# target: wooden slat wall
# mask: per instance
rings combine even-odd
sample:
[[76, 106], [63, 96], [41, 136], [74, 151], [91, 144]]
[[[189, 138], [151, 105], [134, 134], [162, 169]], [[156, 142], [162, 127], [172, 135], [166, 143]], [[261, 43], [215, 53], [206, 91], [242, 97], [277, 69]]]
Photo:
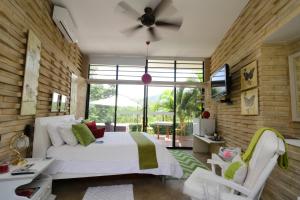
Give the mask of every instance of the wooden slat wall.
[[16, 134], [22, 132], [26, 124], [34, 122], [35, 116], [20, 116], [20, 111], [23, 79], [28, 29], [32, 30], [42, 42], [39, 83], [38, 91], [37, 116], [41, 116], [60, 115], [69, 113], [50, 113], [51, 93], [55, 91], [70, 97], [70, 80], [71, 72], [81, 76], [82, 66], [82, 55], [77, 45], [68, 43], [63, 37], [55, 25], [51, 18], [52, 12], [52, 4], [50, 0], [1, 0], [0, 5], [0, 100], [0, 133], [1, 137], [0, 148], [0, 159], [8, 156], [10, 152], [8, 146], [10, 138]]
[[[268, 126], [275, 127], [284, 134], [300, 138], [300, 123], [291, 122], [288, 67], [287, 55], [300, 49], [299, 41], [288, 45], [263, 45], [264, 39], [294, 17], [300, 14], [300, 0], [250, 0], [239, 17], [232, 26], [214, 53], [211, 58], [211, 67], [210, 72], [213, 73], [221, 64], [228, 63], [231, 67], [232, 83], [232, 89], [231, 98], [233, 101], [233, 105], [220, 104], [213, 101], [206, 102], [207, 107], [217, 119], [217, 131], [222, 134], [226, 141], [228, 146], [239, 146], [245, 149], [255, 131], [262, 126]], [[300, 149], [292, 146], [288, 146], [288, 152], [290, 156], [290, 168], [286, 171], [276, 168], [272, 174], [267, 184], [263, 194], [263, 199], [282, 199], [295, 200], [297, 196], [300, 196], [300, 167]], [[240, 69], [247, 64], [255, 60], [258, 61], [259, 103], [259, 109], [260, 111], [258, 116], [242, 116], [240, 105]]]
[[[291, 121], [291, 104], [290, 97], [288, 56], [296, 52], [300, 51], [300, 39], [299, 42], [293, 42], [292, 44], [280, 45], [263, 45], [261, 48], [261, 55], [258, 59], [258, 65], [261, 70], [260, 77], [260, 97], [261, 99], [260, 104], [261, 114], [263, 117], [263, 126], [275, 128], [285, 135], [288, 136], [300, 138], [300, 123]], [[264, 199], [296, 199], [300, 194], [300, 148], [288, 145], [288, 153], [290, 160], [290, 166], [288, 170], [281, 170], [280, 168], [276, 168], [272, 174], [269, 180], [263, 195]]]

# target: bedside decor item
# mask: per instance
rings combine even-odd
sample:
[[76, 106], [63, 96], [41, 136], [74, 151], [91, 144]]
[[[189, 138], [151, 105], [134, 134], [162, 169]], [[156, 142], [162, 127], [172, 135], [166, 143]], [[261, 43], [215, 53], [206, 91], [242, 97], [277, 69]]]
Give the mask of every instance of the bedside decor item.
[[259, 111], [258, 106], [258, 88], [256, 88], [254, 89], [248, 90], [241, 93], [241, 114], [244, 115], [258, 115]]
[[299, 88], [300, 82], [300, 52], [298, 52], [294, 54], [289, 56], [289, 62], [290, 84], [291, 104], [292, 120], [295, 121], [300, 121], [300, 86]]
[[60, 112], [65, 112], [66, 111], [66, 107], [67, 97], [65, 95], [61, 95], [60, 102]]
[[28, 33], [27, 48], [26, 53], [25, 70], [23, 84], [22, 100], [21, 105], [21, 115], [35, 115], [36, 113], [36, 109], [38, 90], [38, 82], [39, 74], [40, 62], [41, 54], [40, 56], [41, 46], [41, 42], [34, 33], [30, 30]]
[[242, 91], [245, 90], [255, 87], [258, 85], [257, 74], [257, 62], [256, 60], [242, 68], [240, 72], [241, 74], [241, 89]]
[[72, 74], [71, 77], [71, 88], [70, 105], [70, 114], [72, 115], [76, 115], [77, 101], [77, 93], [78, 87], [77, 89], [78, 83], [78, 76], [74, 74]]
[[59, 106], [60, 94], [59, 94], [55, 92], [53, 92], [52, 97], [51, 112], [58, 112], [59, 110]]
[[204, 111], [202, 114], [202, 118], [204, 119], [208, 119], [210, 117], [210, 113], [208, 111]]
[[8, 173], [9, 171], [9, 161], [0, 161], [0, 174]]
[[12, 163], [12, 164], [17, 165], [24, 165], [28, 162], [23, 158], [22, 153], [24, 151], [29, 147], [29, 140], [28, 136], [24, 135], [24, 133], [20, 133], [22, 134], [18, 134], [12, 137], [10, 141], [10, 149], [15, 153], [17, 157], [16, 158]]

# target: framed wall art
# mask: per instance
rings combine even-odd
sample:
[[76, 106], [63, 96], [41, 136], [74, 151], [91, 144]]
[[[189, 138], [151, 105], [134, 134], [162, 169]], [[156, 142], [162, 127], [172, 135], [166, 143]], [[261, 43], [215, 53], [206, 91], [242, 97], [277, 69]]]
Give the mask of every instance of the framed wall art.
[[77, 75], [73, 74], [71, 76], [71, 87], [70, 104], [70, 114], [72, 115], [76, 115], [77, 105], [77, 91], [78, 83], [78, 79]]
[[300, 52], [298, 52], [294, 54], [289, 56], [289, 65], [290, 81], [290, 85], [291, 103], [291, 108], [292, 120], [295, 121], [300, 121]]
[[55, 92], [53, 92], [52, 96], [51, 111], [52, 112], [57, 112], [59, 111], [59, 107], [60, 101], [59, 103], [60, 99], [60, 94], [59, 94]]
[[242, 68], [240, 72], [241, 74], [241, 89], [242, 91], [245, 90], [256, 87], [258, 85], [257, 68], [257, 61], [255, 61], [251, 63]]
[[63, 95], [61, 95], [60, 102], [60, 112], [65, 112], [66, 110], [67, 96]]
[[28, 34], [27, 48], [26, 53], [25, 70], [23, 84], [22, 98], [21, 107], [21, 115], [35, 115], [36, 113], [37, 98], [38, 92], [38, 83], [40, 64], [41, 54], [40, 56], [41, 48], [41, 42], [37, 36], [31, 31], [29, 31]]
[[254, 89], [248, 90], [241, 93], [241, 114], [244, 115], [257, 115], [259, 114], [258, 103], [258, 88], [256, 88]]

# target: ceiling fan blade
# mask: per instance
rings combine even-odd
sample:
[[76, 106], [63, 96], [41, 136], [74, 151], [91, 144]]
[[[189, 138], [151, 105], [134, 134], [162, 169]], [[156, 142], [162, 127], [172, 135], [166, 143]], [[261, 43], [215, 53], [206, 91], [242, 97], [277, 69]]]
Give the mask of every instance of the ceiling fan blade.
[[148, 30], [150, 34], [151, 38], [151, 41], [156, 41], [160, 40], [160, 38], [157, 34], [154, 27], [149, 27]]
[[182, 24], [182, 20], [180, 19], [181, 20], [173, 21], [159, 20], [158, 19], [155, 23], [156, 26], [160, 27], [169, 28], [178, 29], [180, 28]]
[[142, 26], [144, 25], [140, 25], [140, 24], [133, 27], [126, 29], [120, 32], [122, 33], [126, 35], [126, 36], [130, 36], [131, 35], [136, 31], [144, 27]]
[[138, 11], [133, 8], [127, 3], [123, 1], [122, 1], [118, 3], [118, 5], [121, 9], [122, 7], [123, 12], [132, 18], [137, 20], [139, 19], [141, 15]]
[[172, 0], [161, 0], [159, 4], [153, 9], [153, 14], [157, 17], [172, 4]]

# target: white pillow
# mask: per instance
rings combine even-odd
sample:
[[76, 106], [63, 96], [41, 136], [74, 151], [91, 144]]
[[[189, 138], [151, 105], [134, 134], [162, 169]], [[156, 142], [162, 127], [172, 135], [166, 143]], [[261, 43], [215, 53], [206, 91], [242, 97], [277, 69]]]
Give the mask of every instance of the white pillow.
[[47, 125], [47, 130], [51, 141], [53, 146], [57, 147], [63, 145], [64, 143], [64, 142], [59, 133], [57, 129], [58, 126], [62, 124], [60, 123], [51, 123]]
[[72, 131], [72, 124], [68, 124], [66, 125], [62, 125], [58, 127], [58, 131], [59, 131], [61, 137], [66, 144], [74, 146], [78, 144], [78, 142]]
[[247, 175], [248, 167], [246, 163], [241, 159], [240, 155], [238, 155], [234, 157], [231, 163], [232, 164], [229, 164], [225, 170], [225, 171], [224, 175], [226, 179], [230, 179], [235, 182], [239, 184], [243, 184]]

